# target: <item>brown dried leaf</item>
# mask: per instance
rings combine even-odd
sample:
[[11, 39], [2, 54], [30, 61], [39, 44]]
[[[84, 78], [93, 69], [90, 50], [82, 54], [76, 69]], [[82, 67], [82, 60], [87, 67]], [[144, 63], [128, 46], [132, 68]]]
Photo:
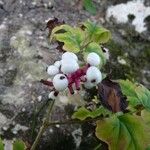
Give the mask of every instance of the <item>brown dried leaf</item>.
[[[49, 30], [49, 34], [48, 37], [50, 37], [52, 31], [55, 27], [66, 23], [63, 21], [61, 22], [57, 19], [59, 18], [55, 18], [50, 20], [47, 22], [46, 28], [50, 29]], [[61, 52], [65, 52], [63, 49], [63, 47], [64, 43], [62, 42], [56, 41], [58, 45], [58, 46], [55, 48]], [[56, 33], [61, 33], [66, 32], [64, 30], [60, 30]]]
[[126, 98], [122, 93], [121, 89], [118, 83], [112, 81], [108, 78], [105, 78], [98, 86], [98, 92], [102, 105], [105, 106], [105, 107], [113, 112], [118, 112], [122, 111], [124, 112], [126, 110], [127, 104]]
[[50, 29], [49, 30], [49, 37], [51, 33], [51, 32], [53, 29], [54, 28], [57, 26], [64, 24], [66, 23], [63, 21], [61, 22], [57, 19], [59, 18], [55, 18], [50, 20], [47, 22], [46, 28]]
[[62, 42], [57, 41], [58, 46], [55, 48], [61, 52], [66, 52], [63, 48], [64, 43]]

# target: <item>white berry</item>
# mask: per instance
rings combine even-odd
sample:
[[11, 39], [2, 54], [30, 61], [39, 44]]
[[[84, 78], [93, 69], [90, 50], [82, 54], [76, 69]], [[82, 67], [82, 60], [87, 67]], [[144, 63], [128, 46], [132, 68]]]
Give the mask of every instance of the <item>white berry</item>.
[[60, 68], [61, 64], [61, 61], [57, 61], [54, 63], [54, 67], [55, 66], [58, 68]]
[[47, 73], [51, 76], [53, 76], [59, 73], [59, 69], [55, 66], [54, 65], [50, 65], [47, 69]]
[[48, 98], [54, 100], [58, 97], [57, 96], [56, 97], [54, 93], [56, 92], [54, 91], [53, 91], [49, 93]]
[[86, 75], [87, 81], [92, 83], [96, 85], [96, 84], [100, 83], [102, 79], [102, 75], [100, 71], [97, 67], [93, 66], [89, 67], [86, 73]]
[[90, 89], [94, 87], [95, 85], [96, 87], [96, 85], [88, 81], [87, 80], [84, 84], [84, 86], [86, 89]]
[[64, 74], [58, 74], [54, 76], [53, 81], [54, 88], [58, 91], [62, 91], [66, 89], [68, 86], [68, 80]]
[[94, 52], [90, 53], [89, 53], [87, 57], [87, 63], [91, 65], [92, 66], [96, 66], [100, 64], [100, 59], [99, 55]]
[[77, 62], [73, 59], [68, 59], [60, 61], [62, 62], [61, 69], [61, 71], [65, 74], [69, 74], [75, 72], [78, 68], [79, 70], [79, 66]]
[[78, 61], [78, 58], [74, 53], [70, 52], [65, 52], [62, 56], [62, 60], [65, 59], [73, 59], [77, 61]]

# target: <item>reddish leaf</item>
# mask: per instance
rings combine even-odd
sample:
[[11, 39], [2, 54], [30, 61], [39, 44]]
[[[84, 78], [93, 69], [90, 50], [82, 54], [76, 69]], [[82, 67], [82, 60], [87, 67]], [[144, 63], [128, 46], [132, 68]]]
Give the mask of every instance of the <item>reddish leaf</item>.
[[112, 81], [108, 78], [105, 78], [98, 86], [98, 92], [102, 105], [105, 106], [105, 107], [113, 112], [118, 112], [122, 111], [124, 112], [126, 110], [127, 104], [126, 98], [122, 93], [121, 89], [118, 83]]

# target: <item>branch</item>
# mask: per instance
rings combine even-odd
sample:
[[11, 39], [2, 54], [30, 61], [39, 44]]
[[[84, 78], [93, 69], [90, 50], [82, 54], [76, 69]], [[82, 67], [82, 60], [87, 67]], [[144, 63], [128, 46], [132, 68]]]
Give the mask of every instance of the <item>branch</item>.
[[51, 114], [53, 106], [55, 102], [54, 100], [53, 100], [49, 102], [48, 110], [42, 125], [38, 134], [31, 148], [31, 150], [35, 150], [39, 142], [41, 137], [47, 128], [47, 125], [49, 121], [49, 118]]
[[91, 118], [84, 120], [70, 120], [60, 121], [50, 122], [46, 125], [49, 126], [59, 125], [72, 124], [82, 124], [88, 122], [94, 122], [103, 118], [99, 117], [96, 117], [98, 118]]

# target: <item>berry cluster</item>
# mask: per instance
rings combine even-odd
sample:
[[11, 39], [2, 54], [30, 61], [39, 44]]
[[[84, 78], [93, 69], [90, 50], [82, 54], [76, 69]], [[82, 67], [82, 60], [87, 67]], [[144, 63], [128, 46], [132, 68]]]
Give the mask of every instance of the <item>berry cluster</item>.
[[[48, 74], [53, 78], [52, 81], [45, 80], [41, 80], [42, 83], [44, 84], [52, 87], [52, 90], [49, 95], [49, 98], [54, 99], [58, 96], [59, 92], [66, 90], [68, 88], [70, 93], [73, 94], [74, 94], [74, 89], [79, 90], [80, 90], [81, 83], [85, 85], [83, 86], [88, 89], [92, 88], [102, 81], [102, 75], [98, 67], [101, 62], [99, 55], [93, 52], [92, 52], [87, 55], [87, 60], [86, 58], [87, 63], [86, 65], [80, 68], [78, 62], [78, 58], [74, 53], [70, 52], [66, 52], [62, 55], [62, 59], [60, 61], [56, 61], [53, 65], [48, 66], [47, 71]], [[75, 89], [74, 87], [75, 85]]]

